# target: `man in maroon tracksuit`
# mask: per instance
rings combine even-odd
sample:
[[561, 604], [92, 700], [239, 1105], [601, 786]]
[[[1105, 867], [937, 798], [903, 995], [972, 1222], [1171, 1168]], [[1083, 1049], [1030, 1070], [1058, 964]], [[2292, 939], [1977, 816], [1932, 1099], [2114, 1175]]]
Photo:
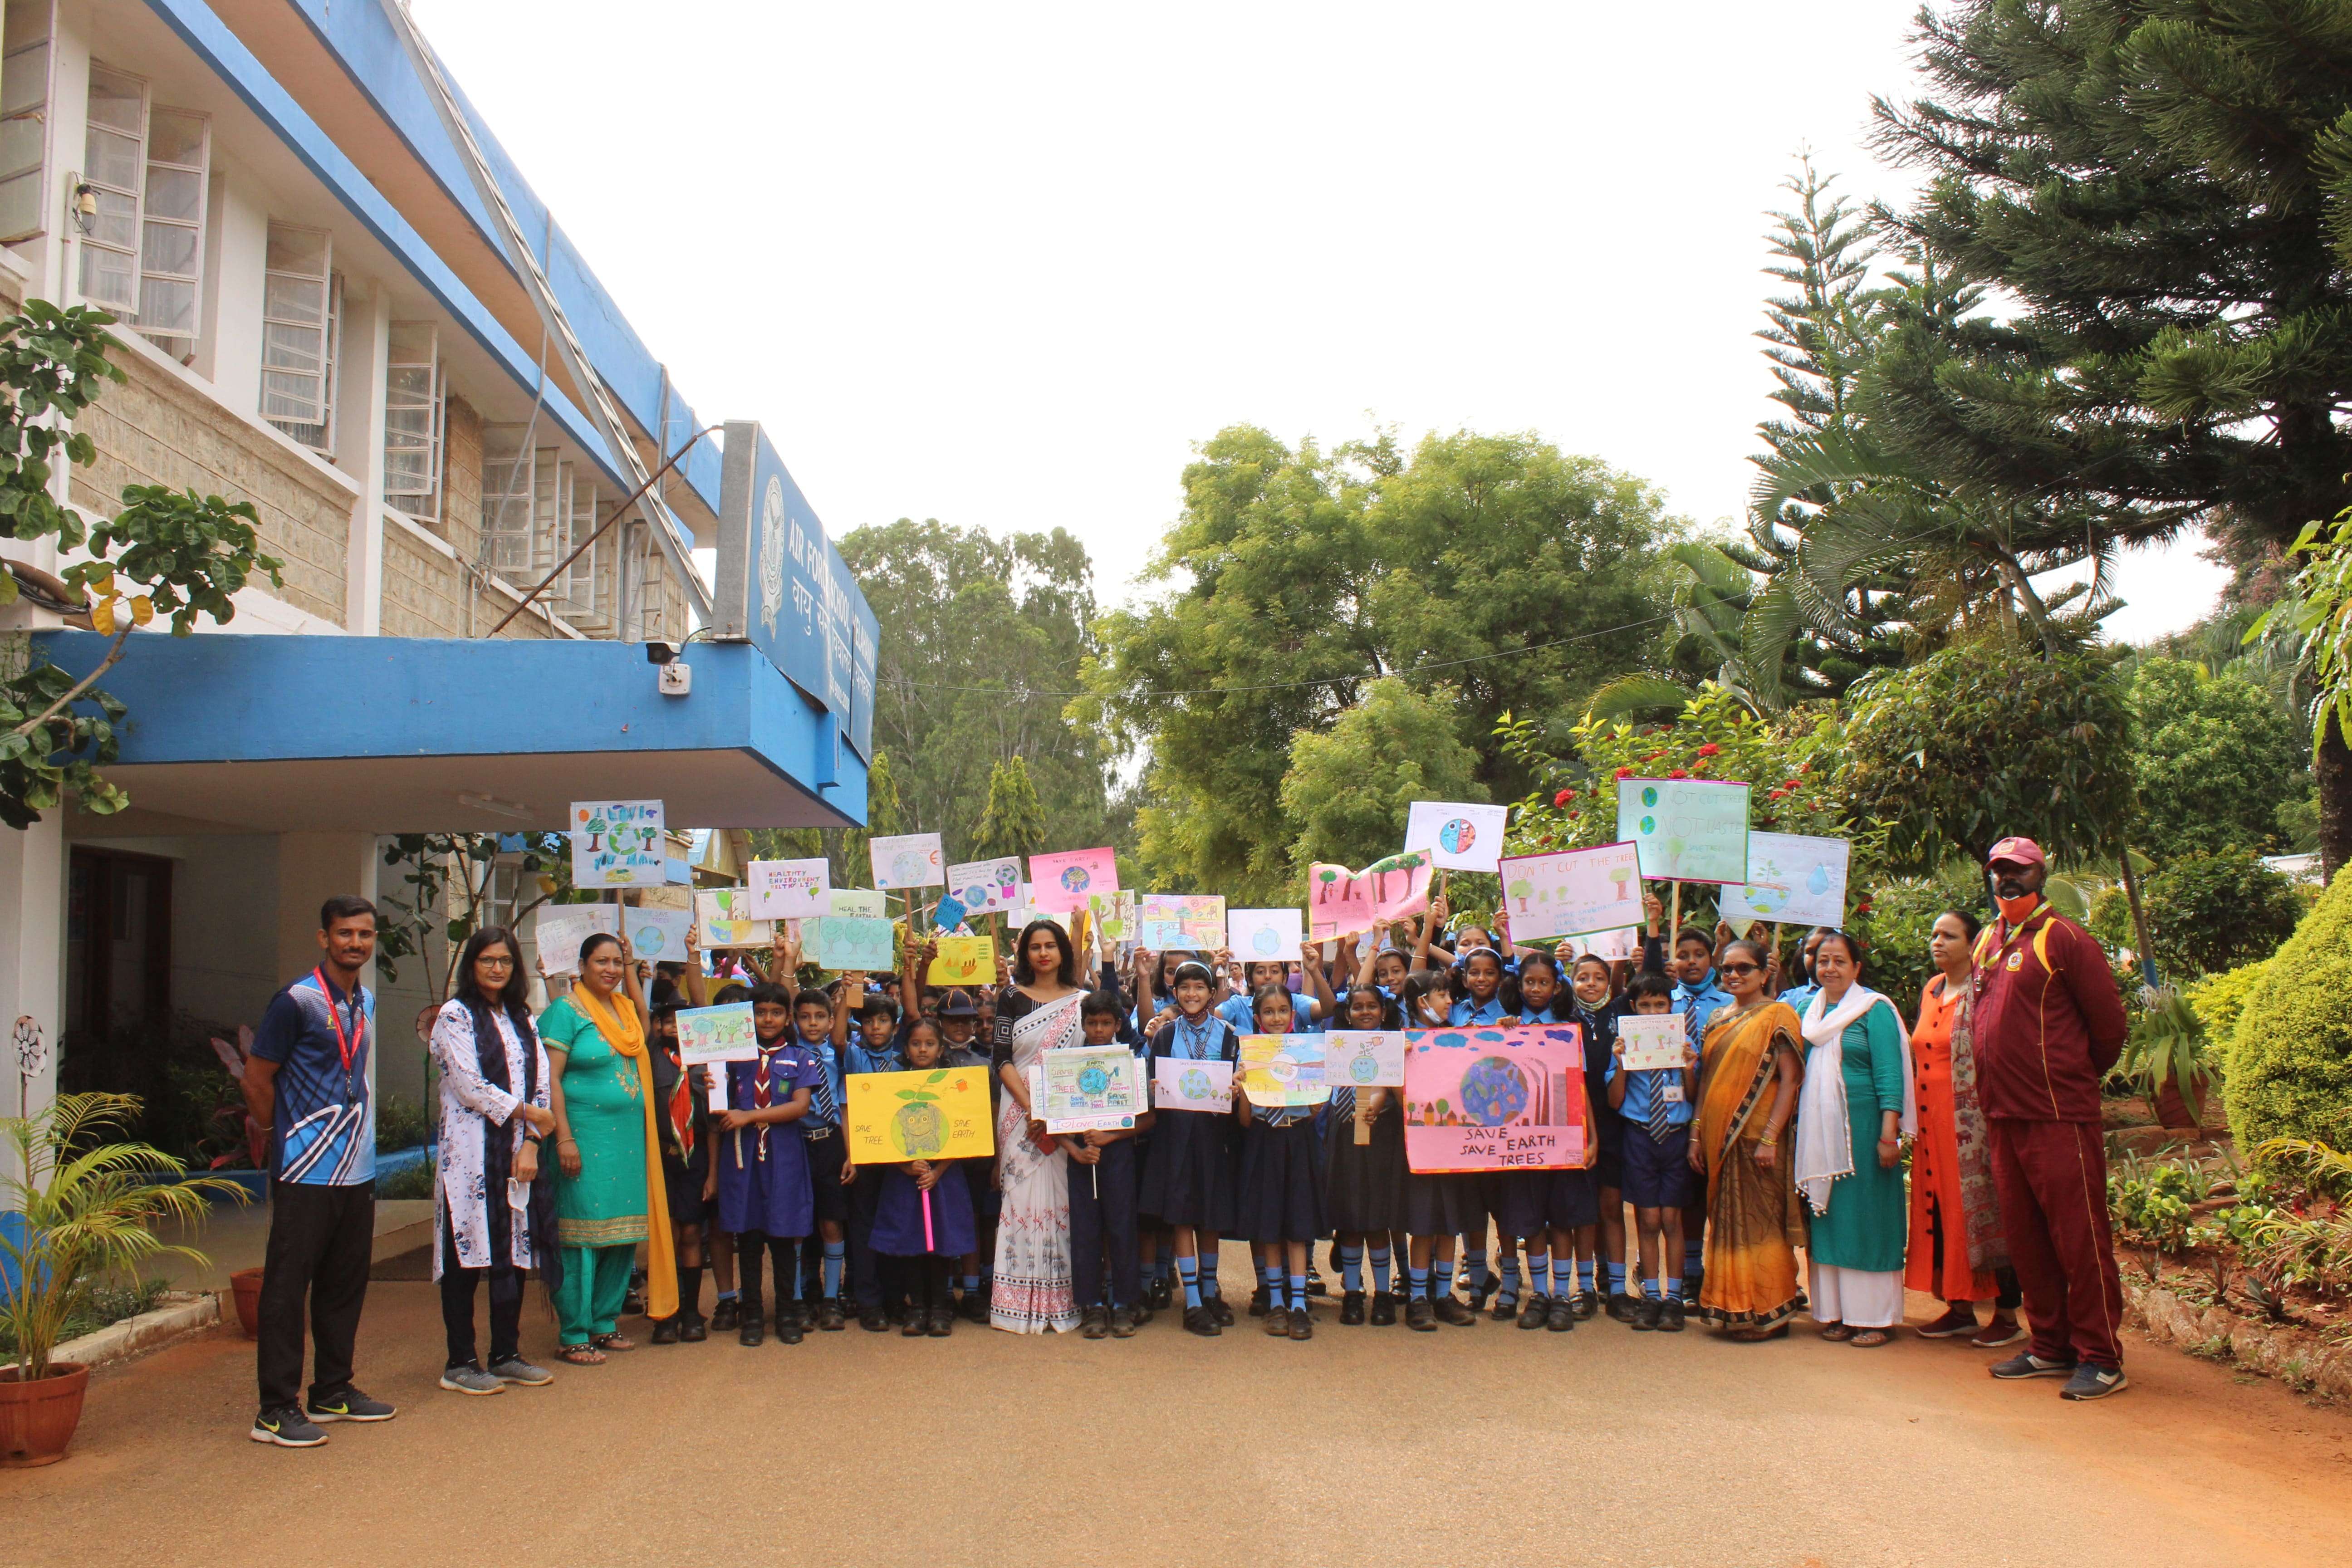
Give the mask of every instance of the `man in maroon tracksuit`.
[[1990, 1369], [1996, 1378], [2064, 1377], [2066, 1399], [2096, 1399], [2125, 1389], [2119, 1337], [2123, 1303], [2109, 1226], [2099, 1084], [2120, 1055], [2127, 1023], [2109, 962], [2097, 941], [2080, 926], [2059, 916], [2041, 895], [2049, 872], [2042, 850], [2031, 839], [2010, 837], [1994, 845], [1987, 859], [2001, 916], [1979, 936], [1972, 1026], [1980, 1095], [1990, 1128], [1992, 1173], [2005, 1235], [2033, 1334], [2027, 1351]]

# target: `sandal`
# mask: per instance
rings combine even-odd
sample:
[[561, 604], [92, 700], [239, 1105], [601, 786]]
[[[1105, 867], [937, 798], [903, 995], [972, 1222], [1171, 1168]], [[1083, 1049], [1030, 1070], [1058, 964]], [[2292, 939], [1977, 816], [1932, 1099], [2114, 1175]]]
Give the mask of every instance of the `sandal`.
[[1762, 1342], [1783, 1336], [1786, 1331], [1783, 1327], [1773, 1329], [1743, 1328], [1727, 1331], [1724, 1337], [1735, 1342], [1750, 1343]]
[[1843, 1342], [1853, 1340], [1858, 1331], [1840, 1322], [1822, 1327], [1818, 1333], [1822, 1340], [1832, 1342]]
[[1855, 1348], [1874, 1348], [1889, 1343], [1890, 1336], [1885, 1331], [1873, 1328], [1853, 1333], [1848, 1342]]
[[562, 1346], [557, 1353], [557, 1359], [572, 1365], [580, 1366], [592, 1366], [604, 1364], [608, 1358], [593, 1343]]
[[598, 1349], [612, 1352], [626, 1352], [637, 1348], [635, 1342], [617, 1332], [593, 1337], [591, 1343]]

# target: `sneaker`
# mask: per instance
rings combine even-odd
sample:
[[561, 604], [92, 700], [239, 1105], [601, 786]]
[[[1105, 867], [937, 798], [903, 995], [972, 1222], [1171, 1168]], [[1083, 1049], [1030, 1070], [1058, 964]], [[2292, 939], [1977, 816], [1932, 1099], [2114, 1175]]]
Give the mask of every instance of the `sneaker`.
[[1394, 1292], [1378, 1291], [1373, 1295], [1369, 1320], [1370, 1326], [1393, 1326], [1397, 1321], [1400, 1298]]
[[1680, 1298], [1665, 1300], [1661, 1305], [1661, 1311], [1655, 1327], [1660, 1332], [1684, 1332], [1686, 1318], [1686, 1305]]
[[650, 1343], [656, 1345], [675, 1344], [679, 1342], [680, 1323], [677, 1316], [667, 1319], [656, 1321], [650, 1335]]
[[1478, 1319], [1475, 1308], [1463, 1302], [1450, 1292], [1433, 1302], [1433, 1310], [1439, 1321], [1453, 1326], [1474, 1326]]
[[[503, 1384], [513, 1384], [527, 1386], [544, 1386], [555, 1381], [552, 1373], [516, 1355], [492, 1363], [488, 1372]], [[707, 1332], [697, 1336], [707, 1339]], [[700, 1327], [698, 1319], [695, 1327]]]
[[1951, 1305], [1937, 1319], [1916, 1331], [1919, 1338], [1930, 1340], [1940, 1340], [1957, 1338], [1973, 1333], [1979, 1328], [1971, 1303]]
[[1187, 1331], [1203, 1337], [1217, 1337], [1223, 1332], [1209, 1307], [1187, 1307], [1183, 1316], [1183, 1326]]
[[2105, 1367], [2092, 1363], [2082, 1363], [2059, 1392], [2063, 1400], [2084, 1401], [2100, 1399], [2128, 1388], [2128, 1380], [2120, 1367]]
[[1253, 1291], [1247, 1310], [1248, 1316], [1255, 1318], [1264, 1318], [1269, 1310], [1269, 1292], [1266, 1287], [1261, 1285]]
[[1542, 1295], [1529, 1295], [1524, 1310], [1517, 1316], [1517, 1327], [1523, 1330], [1534, 1330], [1543, 1328], [1548, 1321], [1552, 1308], [1549, 1299]]
[[1108, 1316], [1105, 1309], [1099, 1305], [1086, 1307], [1083, 1312], [1080, 1331], [1083, 1337], [1088, 1340], [1101, 1340], [1108, 1335]]
[[740, 1300], [736, 1298], [722, 1298], [716, 1302], [709, 1322], [710, 1330], [723, 1331], [741, 1327]]
[[1972, 1348], [1984, 1349], [2001, 1348], [2027, 1338], [2030, 1332], [2025, 1326], [2013, 1318], [1997, 1312], [1994, 1318], [1969, 1341]]
[[1213, 1321], [1221, 1328], [1235, 1326], [1235, 1317], [1232, 1310], [1220, 1294], [1204, 1297], [1204, 1310], [1209, 1312]]
[[2075, 1363], [2069, 1361], [2046, 1361], [2027, 1352], [1989, 1367], [1990, 1376], [2003, 1380], [2019, 1380], [2041, 1377], [2072, 1377], [2075, 1371]]
[[705, 1321], [698, 1314], [690, 1314], [685, 1320], [679, 1332], [679, 1338], [682, 1342], [703, 1342], [708, 1340], [709, 1330]]
[[1288, 1337], [1293, 1341], [1310, 1341], [1313, 1332], [1310, 1314], [1307, 1309], [1301, 1307], [1290, 1310], [1286, 1315], [1288, 1321]]
[[1545, 1325], [1548, 1331], [1555, 1332], [1571, 1331], [1575, 1328], [1578, 1319], [1572, 1304], [1565, 1299], [1554, 1299], [1551, 1302]]
[[1600, 1298], [1594, 1290], [1580, 1289], [1576, 1291], [1570, 1300], [1571, 1311], [1577, 1321], [1590, 1321], [1598, 1315], [1600, 1310]]
[[1644, 1296], [1636, 1302], [1631, 1327], [1638, 1331], [1656, 1331], [1662, 1320], [1664, 1305], [1663, 1300]]
[[292, 1404], [261, 1409], [257, 1415], [248, 1436], [253, 1441], [289, 1447], [304, 1448], [320, 1446], [327, 1441], [327, 1434], [305, 1416], [301, 1409]]
[[1290, 1331], [1289, 1311], [1283, 1308], [1272, 1308], [1264, 1314], [1262, 1327], [1265, 1333], [1270, 1337], [1286, 1337]]
[[1125, 1306], [1114, 1306], [1109, 1312], [1108, 1320], [1108, 1328], [1110, 1337], [1122, 1340], [1132, 1337], [1137, 1331], [1138, 1325], [1136, 1313]]
[[443, 1390], [472, 1395], [490, 1395], [503, 1393], [506, 1385], [498, 1376], [470, 1364], [445, 1368], [439, 1378], [439, 1385]]
[[950, 1337], [953, 1331], [954, 1314], [950, 1309], [944, 1306], [931, 1310], [928, 1314], [928, 1337], [941, 1338]]
[[1424, 1297], [1412, 1297], [1406, 1302], [1406, 1321], [1409, 1329], [1418, 1331], [1433, 1331], [1437, 1325], [1433, 1305]]
[[1366, 1322], [1366, 1302], [1364, 1293], [1360, 1290], [1344, 1291], [1339, 1321], [1343, 1326], [1360, 1326]]
[[1626, 1292], [1613, 1291], [1609, 1296], [1607, 1306], [1607, 1315], [1613, 1320], [1629, 1324], [1635, 1323], [1638, 1306], [1637, 1299]]
[[309, 1413], [313, 1421], [325, 1422], [335, 1421], [378, 1422], [392, 1419], [397, 1412], [393, 1405], [372, 1398], [349, 1384], [323, 1398], [314, 1394], [309, 1402]]

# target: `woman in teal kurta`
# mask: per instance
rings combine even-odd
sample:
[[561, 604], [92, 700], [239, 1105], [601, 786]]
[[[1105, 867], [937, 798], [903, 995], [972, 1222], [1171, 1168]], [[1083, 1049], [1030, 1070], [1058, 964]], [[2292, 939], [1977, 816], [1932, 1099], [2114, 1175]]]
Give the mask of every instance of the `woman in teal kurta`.
[[593, 999], [566, 994], [540, 1016], [539, 1027], [551, 1064], [557, 1129], [557, 1241], [565, 1250], [563, 1282], [557, 1301], [563, 1359], [575, 1364], [599, 1364], [605, 1351], [635, 1348], [616, 1329], [637, 1245], [649, 1238], [645, 1100], [635, 1057], [618, 1048], [589, 1014], [598, 1012], [617, 1024], [638, 1002], [636, 982], [620, 943], [607, 935], [591, 938], [581, 958], [579, 987], [597, 993]]
[[1815, 953], [1815, 973], [1820, 988], [1802, 1019], [1808, 1048], [1805, 1086], [1800, 1105], [1796, 1180], [1814, 1211], [1808, 1247], [1810, 1307], [1824, 1338], [1866, 1347], [1883, 1344], [1904, 1316], [1902, 1278], [1908, 1216], [1902, 1163], [1902, 1138], [1916, 1128], [1906, 1029], [1892, 1002], [1861, 984], [1861, 950], [1844, 932], [1831, 932]]

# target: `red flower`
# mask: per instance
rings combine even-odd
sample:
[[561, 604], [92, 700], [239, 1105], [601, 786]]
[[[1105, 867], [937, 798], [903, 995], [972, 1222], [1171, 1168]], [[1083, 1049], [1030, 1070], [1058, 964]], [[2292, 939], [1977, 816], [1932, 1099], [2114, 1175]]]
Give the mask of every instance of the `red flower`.
[[1668, 776], [1672, 779], [1683, 779], [1689, 776], [1685, 769], [1676, 768], [1670, 771]]
[[1575, 792], [1571, 789], [1564, 788], [1558, 792], [1554, 798], [1554, 807], [1563, 807], [1575, 796]]
[[1619, 781], [1633, 777], [1633, 769], [1629, 766], [1623, 766], [1616, 770], [1615, 776]]
[[1700, 757], [1711, 757], [1718, 754], [1721, 749], [1719, 745], [1714, 742], [1709, 742], [1698, 747], [1696, 754]]

